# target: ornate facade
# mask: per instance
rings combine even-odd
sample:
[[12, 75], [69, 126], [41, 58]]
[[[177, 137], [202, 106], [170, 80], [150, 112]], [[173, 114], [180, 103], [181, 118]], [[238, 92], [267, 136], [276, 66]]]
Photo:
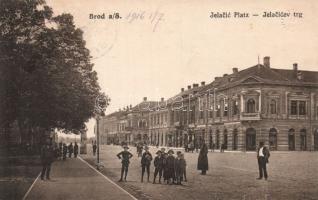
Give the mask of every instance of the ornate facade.
[[[234, 67], [232, 74], [226, 74], [221, 77], [216, 77], [214, 81], [208, 84], [204, 83], [189, 85], [186, 89], [182, 88], [179, 94], [165, 101], [162, 99], [158, 102], [150, 102], [146, 100], [133, 108], [122, 111], [122, 117], [112, 121], [114, 113], [104, 117], [106, 130], [118, 123], [127, 124], [125, 132], [121, 133], [119, 127], [115, 132], [121, 140], [129, 143], [142, 142], [154, 145], [181, 147], [191, 142], [200, 147], [204, 141], [210, 147], [220, 148], [222, 144], [227, 150], [254, 151], [259, 141], [263, 141], [273, 150], [318, 150], [318, 72], [299, 70], [297, 64], [293, 65], [290, 70], [270, 68], [270, 57], [265, 57], [263, 63], [240, 71]], [[104, 131], [104, 137], [111, 138], [112, 134]], [[130, 136], [120, 137], [124, 134]]]

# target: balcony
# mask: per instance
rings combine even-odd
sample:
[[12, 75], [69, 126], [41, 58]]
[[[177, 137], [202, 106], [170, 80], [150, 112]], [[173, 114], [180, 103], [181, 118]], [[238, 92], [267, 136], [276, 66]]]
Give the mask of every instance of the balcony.
[[260, 113], [258, 112], [254, 113], [250, 113], [242, 112], [240, 116], [240, 120], [243, 121], [256, 121], [261, 120]]

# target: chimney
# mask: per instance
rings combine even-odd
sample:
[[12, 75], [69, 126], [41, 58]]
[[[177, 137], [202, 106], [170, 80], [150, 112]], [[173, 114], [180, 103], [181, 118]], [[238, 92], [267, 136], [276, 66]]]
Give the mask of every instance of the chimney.
[[222, 77], [215, 77], [215, 79], [213, 80], [217, 81]]
[[234, 74], [237, 73], [238, 73], [238, 68], [232, 68], [232, 70]]
[[164, 100], [163, 96], [161, 99], [161, 102], [165, 101]]
[[201, 86], [204, 86], [205, 85], [205, 81], [202, 81], [201, 84]]
[[194, 82], [192, 86], [194, 89], [196, 86], [196, 84]]
[[147, 101], [147, 97], [145, 97], [144, 96], [143, 101]]
[[129, 107], [131, 111], [132, 108], [132, 104], [131, 103]]
[[184, 92], [184, 88], [181, 88], [181, 92]]
[[126, 111], [129, 111], [129, 106], [126, 106]]
[[270, 68], [270, 58], [271, 57], [267, 56], [263, 58], [263, 63], [264, 67]]
[[229, 76], [228, 75], [228, 74], [224, 74], [223, 77]]
[[187, 88], [190, 89], [191, 89], [191, 85], [188, 85]]
[[294, 72], [297, 72], [298, 70], [298, 65], [299, 64], [295, 63], [294, 62], [293, 67]]

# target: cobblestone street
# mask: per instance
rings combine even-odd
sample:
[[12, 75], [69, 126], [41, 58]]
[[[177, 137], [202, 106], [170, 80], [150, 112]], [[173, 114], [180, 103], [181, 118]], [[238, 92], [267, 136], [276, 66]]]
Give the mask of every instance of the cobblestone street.
[[[131, 161], [128, 177], [128, 183], [117, 183], [138, 199], [173, 199], [175, 200], [188, 199], [252, 199], [318, 199], [318, 192], [317, 188], [318, 182], [318, 156], [317, 152], [271, 152], [270, 162], [268, 166], [269, 180], [255, 180], [258, 176], [258, 168], [256, 160], [256, 156], [254, 152], [227, 152], [223, 153], [215, 152], [209, 152], [209, 170], [206, 176], [200, 175], [196, 168], [198, 153], [185, 153], [185, 158], [187, 161], [187, 171], [188, 181], [182, 186], [161, 184], [143, 183], [140, 182], [141, 175], [140, 158], [137, 157], [136, 148], [130, 146], [130, 150], [134, 155]], [[121, 165], [115, 154], [122, 150], [120, 146], [101, 146], [101, 161], [104, 167], [101, 171], [114, 181], [118, 181], [120, 177], [120, 171]], [[88, 146], [88, 154], [83, 156], [83, 158], [93, 164], [96, 158], [92, 157], [91, 146]], [[152, 181], [154, 168], [152, 163], [151, 170], [151, 179]], [[157, 148], [150, 148], [153, 156]]]

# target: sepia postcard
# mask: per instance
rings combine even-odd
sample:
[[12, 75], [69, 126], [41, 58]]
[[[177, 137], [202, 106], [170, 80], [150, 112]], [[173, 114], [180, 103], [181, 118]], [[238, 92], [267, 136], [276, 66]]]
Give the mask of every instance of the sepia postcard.
[[169, 0], [0, 0], [0, 200], [131, 200], [318, 200], [318, 2], [313, 0], [302, 1], [284, 0], [275, 1], [235, 0]]

